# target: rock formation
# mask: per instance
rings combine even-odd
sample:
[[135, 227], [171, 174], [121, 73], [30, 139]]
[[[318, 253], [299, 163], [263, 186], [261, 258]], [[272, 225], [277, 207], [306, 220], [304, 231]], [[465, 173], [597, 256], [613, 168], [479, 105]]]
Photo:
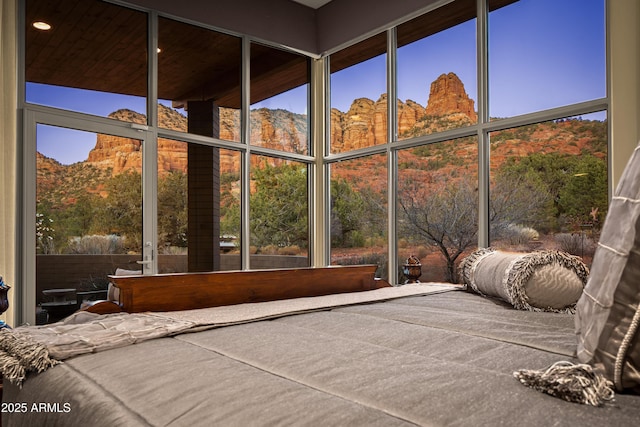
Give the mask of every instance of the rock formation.
[[[429, 98], [426, 108], [411, 99], [405, 102], [398, 100], [398, 133], [402, 139], [448, 128], [476, 122], [477, 118], [473, 100], [469, 98], [460, 79], [454, 73], [443, 74], [431, 84]], [[331, 109], [331, 152], [342, 152], [387, 143], [387, 94], [382, 94], [377, 101], [365, 98], [355, 99], [347, 112]], [[283, 110], [272, 110], [263, 108], [251, 111], [250, 144], [284, 151], [306, 153], [308, 145], [306, 116]], [[110, 168], [114, 175], [130, 169], [141, 171], [142, 161], [142, 148], [139, 140], [100, 134], [97, 138], [95, 148], [90, 152], [87, 163], [104, 170]], [[187, 171], [187, 143], [160, 138], [158, 142], [158, 160], [159, 174], [174, 170]], [[240, 116], [238, 110], [220, 108], [220, 139], [240, 142]], [[187, 118], [179, 112], [160, 104], [158, 108], [159, 124], [161, 128], [187, 132]], [[229, 150], [221, 150], [221, 171], [226, 172], [239, 171], [240, 157]], [[129, 110], [118, 110], [108, 117], [133, 123], [146, 124], [146, 116]]]
[[455, 73], [441, 74], [431, 85], [428, 103], [425, 111], [427, 115], [436, 116], [445, 116], [460, 113], [468, 117], [474, 124], [477, 120], [477, 116], [474, 106], [474, 101], [470, 99], [465, 90], [463, 84]]
[[[398, 100], [398, 135], [402, 139], [444, 130], [450, 128], [475, 123], [477, 119], [473, 100], [469, 98], [460, 79], [453, 73], [440, 75], [431, 85], [428, 103], [426, 108], [411, 99], [404, 102]], [[387, 141], [387, 94], [382, 94], [379, 99], [375, 102], [366, 98], [355, 99], [348, 112], [343, 113], [336, 109], [331, 110], [331, 151], [335, 153], [377, 145]]]

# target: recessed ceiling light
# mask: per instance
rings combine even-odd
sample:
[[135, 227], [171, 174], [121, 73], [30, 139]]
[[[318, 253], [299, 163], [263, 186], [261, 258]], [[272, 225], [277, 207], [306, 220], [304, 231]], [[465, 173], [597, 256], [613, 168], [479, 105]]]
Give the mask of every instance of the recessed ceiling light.
[[33, 22], [32, 26], [38, 30], [47, 31], [51, 29], [51, 25], [43, 21], [35, 21], [37, 22]]

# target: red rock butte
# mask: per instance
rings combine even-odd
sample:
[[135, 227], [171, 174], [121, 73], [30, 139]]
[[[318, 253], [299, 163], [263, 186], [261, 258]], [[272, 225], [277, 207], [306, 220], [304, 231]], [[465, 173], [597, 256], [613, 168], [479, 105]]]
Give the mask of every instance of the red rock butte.
[[[454, 72], [440, 75], [431, 85], [428, 102], [426, 108], [412, 100], [398, 101], [398, 133], [408, 135], [413, 129], [431, 127], [430, 121], [433, 117], [446, 118], [450, 122], [476, 123], [477, 119], [473, 100], [469, 98], [461, 81]], [[342, 152], [377, 145], [387, 141], [387, 95], [383, 93], [377, 101], [361, 98], [354, 100], [348, 112], [331, 109], [331, 143], [333, 152]], [[306, 116], [283, 110], [259, 109], [251, 112], [251, 144], [287, 151], [306, 152], [307, 145]], [[86, 162], [101, 169], [111, 168], [114, 175], [130, 169], [141, 171], [142, 153], [140, 140], [98, 134], [95, 147], [91, 151]], [[160, 138], [158, 142], [159, 174], [174, 170], [187, 171], [187, 147], [185, 143]], [[237, 110], [220, 108], [220, 139], [239, 141], [239, 115]], [[160, 104], [158, 110], [160, 127], [185, 132], [187, 128], [187, 118], [178, 112]], [[221, 172], [231, 172], [239, 170], [240, 157], [226, 150], [221, 151]], [[136, 123], [146, 123], [146, 116], [123, 108], [111, 114], [110, 118]]]

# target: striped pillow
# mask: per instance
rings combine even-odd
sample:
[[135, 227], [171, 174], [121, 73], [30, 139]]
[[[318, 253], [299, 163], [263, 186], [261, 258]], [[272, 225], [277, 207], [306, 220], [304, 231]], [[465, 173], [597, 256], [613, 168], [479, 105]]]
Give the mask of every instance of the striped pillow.
[[577, 304], [575, 321], [578, 338], [577, 356], [581, 362], [588, 363], [614, 383], [616, 390], [640, 394], [640, 144], [635, 150], [624, 171], [610, 205], [592, 265], [591, 273], [583, 295]]
[[508, 302], [518, 309], [537, 311], [572, 312], [582, 292], [589, 273], [587, 267], [579, 258], [560, 251], [546, 250], [527, 253], [512, 253], [487, 248], [477, 250], [464, 259], [459, 267], [460, 276], [469, 289], [480, 294], [499, 298]]

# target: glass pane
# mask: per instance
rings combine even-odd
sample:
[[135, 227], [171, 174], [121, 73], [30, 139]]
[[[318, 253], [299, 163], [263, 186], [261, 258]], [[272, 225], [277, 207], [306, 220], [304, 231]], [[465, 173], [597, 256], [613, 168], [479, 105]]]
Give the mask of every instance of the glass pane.
[[[158, 96], [160, 100], [159, 111], [159, 127], [184, 132], [190, 132], [231, 141], [240, 141], [241, 73], [241, 38], [169, 19], [160, 17], [158, 21]], [[193, 129], [197, 124], [190, 115], [191, 109], [188, 104], [194, 101], [206, 101], [215, 106], [214, 114], [215, 118], [213, 125], [206, 129]]]
[[[331, 153], [339, 153], [386, 143], [387, 139], [386, 57], [386, 36], [384, 33], [372, 38], [331, 56], [330, 62], [331, 72], [330, 80], [331, 88]], [[361, 62], [352, 62], [358, 60], [362, 58]]]
[[378, 264], [377, 277], [389, 279], [388, 264], [387, 208], [387, 172], [385, 155], [375, 155], [331, 164], [331, 265]]
[[303, 163], [255, 155], [251, 158], [250, 233], [251, 248], [250, 267], [254, 269], [304, 267], [309, 266], [308, 248], [309, 244], [308, 197], [308, 179], [307, 166]]
[[535, 249], [558, 249], [583, 257], [586, 264], [590, 264], [607, 210], [608, 203], [607, 142], [607, 122], [603, 112], [589, 115], [539, 123], [491, 133], [491, 180], [490, 219], [491, 245], [496, 248], [513, 251], [529, 251]]
[[310, 78], [310, 67], [309, 58], [293, 53], [257, 44], [251, 44], [251, 80], [250, 84], [251, 100], [251, 131], [250, 142], [254, 145], [289, 152], [304, 154], [309, 154], [308, 98]]
[[[476, 19], [470, 19], [441, 31], [442, 10], [436, 8], [434, 12], [421, 16], [398, 27], [397, 34], [399, 44], [410, 40], [419, 39], [403, 45], [397, 50], [398, 100], [398, 139], [405, 139], [478, 123], [475, 102], [477, 98], [476, 55]], [[459, 8], [462, 1], [450, 4], [441, 9]], [[475, 8], [475, 1], [471, 1], [469, 9], [472, 13]]]
[[83, 300], [106, 299], [107, 275], [114, 274], [117, 268], [141, 271], [136, 261], [141, 260], [142, 218], [141, 140], [132, 139], [37, 124], [36, 191], [36, 298], [38, 323], [54, 322], [74, 312]]
[[240, 247], [240, 152], [160, 138], [158, 144], [158, 267], [160, 273], [199, 271], [236, 270], [241, 268]]
[[[26, 5], [25, 65], [26, 79], [26, 102], [34, 103], [136, 123], [146, 111], [147, 83], [147, 14], [109, 3], [93, 0], [62, 0], [54, 2], [27, 0]], [[51, 27], [47, 31], [33, 27], [36, 22], [45, 23]]]
[[605, 42], [605, 0], [521, 0], [489, 13], [489, 86], [490, 114], [492, 118], [509, 117], [593, 99], [606, 97]]
[[[477, 248], [478, 236], [478, 163], [477, 138], [470, 137], [426, 145], [400, 151], [398, 157], [398, 231], [399, 265], [407, 264], [410, 257], [415, 256], [422, 264], [420, 280], [424, 282], [432, 281], [458, 283], [457, 266], [466, 255]], [[399, 283], [405, 283], [408, 279], [402, 270], [399, 273]]]

